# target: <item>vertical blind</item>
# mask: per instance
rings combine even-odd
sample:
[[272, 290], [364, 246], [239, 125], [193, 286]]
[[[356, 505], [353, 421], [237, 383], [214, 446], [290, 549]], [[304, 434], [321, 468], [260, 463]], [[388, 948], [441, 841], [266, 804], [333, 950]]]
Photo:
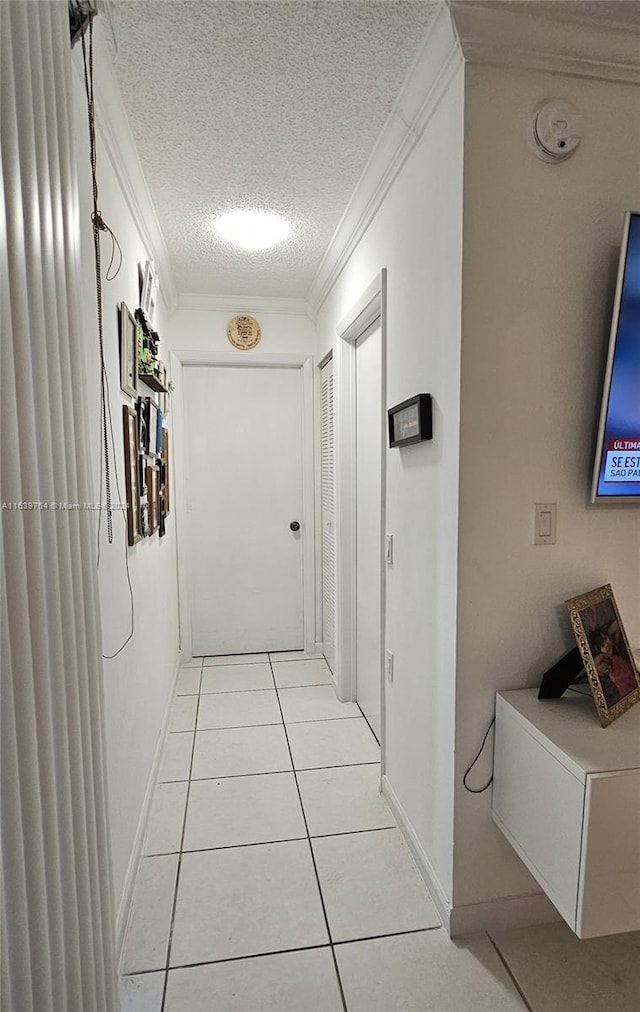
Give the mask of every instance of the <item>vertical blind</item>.
[[72, 144], [69, 28], [67, 1], [41, 2], [0, 2], [0, 106], [2, 195], [0, 199], [0, 452], [2, 543], [2, 670], [0, 686], [1, 736], [2, 929], [0, 1007], [8, 1012], [109, 1012], [116, 1007], [112, 906], [106, 816], [101, 689], [102, 672], [92, 512], [78, 507], [91, 501], [79, 293], [77, 188]]

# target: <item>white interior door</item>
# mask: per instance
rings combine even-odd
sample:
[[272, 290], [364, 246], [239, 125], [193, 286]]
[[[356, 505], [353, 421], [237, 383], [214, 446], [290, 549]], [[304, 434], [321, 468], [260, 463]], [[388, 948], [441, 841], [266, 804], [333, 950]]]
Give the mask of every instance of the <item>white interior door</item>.
[[336, 583], [335, 564], [336, 552], [335, 529], [335, 474], [334, 451], [334, 384], [333, 361], [329, 360], [321, 370], [321, 496], [322, 578], [322, 631], [323, 653], [332, 672], [335, 668], [335, 625]]
[[376, 735], [380, 739], [381, 715], [381, 620], [382, 585], [382, 381], [381, 326], [377, 323], [356, 342], [356, 573], [357, 587], [356, 630], [356, 699]]
[[194, 656], [303, 649], [303, 548], [301, 532], [290, 530], [290, 522], [302, 523], [302, 378], [300, 369], [242, 367], [186, 366], [184, 370], [185, 433], [187, 498], [187, 572]]

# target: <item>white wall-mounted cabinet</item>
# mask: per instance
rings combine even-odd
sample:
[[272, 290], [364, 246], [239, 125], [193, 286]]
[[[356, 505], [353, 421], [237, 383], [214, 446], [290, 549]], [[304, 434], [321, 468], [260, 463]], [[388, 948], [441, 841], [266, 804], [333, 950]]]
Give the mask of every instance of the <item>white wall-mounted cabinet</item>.
[[557, 700], [538, 700], [535, 688], [497, 694], [494, 779], [492, 817], [563, 917], [580, 938], [640, 930], [640, 705], [632, 708], [607, 729], [600, 726], [592, 699], [572, 692]]

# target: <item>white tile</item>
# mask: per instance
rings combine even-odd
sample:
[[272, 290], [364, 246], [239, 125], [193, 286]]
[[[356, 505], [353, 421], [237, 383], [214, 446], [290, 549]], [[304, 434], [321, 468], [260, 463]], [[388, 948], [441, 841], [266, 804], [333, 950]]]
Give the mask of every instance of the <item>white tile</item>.
[[210, 1012], [215, 1009], [225, 1012], [248, 1012], [253, 1009], [262, 1012], [342, 1012], [342, 1002], [330, 948], [322, 948], [284, 953], [190, 968], [169, 971], [165, 1012]]
[[362, 716], [356, 703], [338, 701], [332, 685], [315, 685], [309, 686], [280, 689], [278, 693], [285, 723], [349, 718]]
[[172, 707], [169, 728], [170, 732], [178, 732], [194, 730], [195, 726], [198, 697], [195, 695], [181, 695], [175, 697]]
[[194, 731], [168, 734], [163, 750], [158, 780], [160, 782], [188, 780], [191, 761]]
[[184, 843], [184, 850], [193, 850], [288, 840], [307, 837], [293, 772], [255, 776], [232, 777], [225, 779], [196, 781], [192, 783], [189, 798]]
[[204, 666], [238, 664], [261, 663], [268, 662], [268, 653], [256, 653], [254, 654], [224, 655], [216, 656], [204, 656]]
[[441, 923], [436, 909], [427, 892], [398, 829], [385, 830], [314, 839], [312, 843], [332, 940], [343, 941], [437, 926]]
[[299, 661], [319, 659], [324, 660], [322, 653], [307, 653], [303, 650], [296, 650], [294, 651], [269, 652], [269, 658], [271, 662], [294, 661]]
[[252, 774], [290, 771], [292, 766], [283, 725], [197, 731], [192, 774], [193, 779], [227, 777]]
[[197, 667], [187, 667], [182, 669], [179, 674], [176, 687], [176, 695], [197, 695], [200, 689], [201, 669], [201, 664]]
[[299, 686], [303, 686], [332, 683], [331, 672], [324, 659], [306, 659], [295, 661], [273, 661], [272, 665], [276, 686], [284, 688]]
[[253, 664], [245, 664], [219, 665], [205, 668], [202, 677], [201, 693], [208, 693], [273, 689], [274, 685], [271, 667], [268, 663], [255, 663]]
[[121, 972], [127, 974], [148, 970], [156, 970], [165, 968], [178, 863], [178, 854], [145, 858], [140, 861], [134, 892], [131, 912], [123, 949]]
[[165, 977], [165, 972], [161, 971], [121, 977], [119, 981], [120, 1007], [121, 1012], [161, 1012]]
[[492, 932], [493, 938], [515, 979], [535, 1012], [637, 1012], [640, 1007], [640, 932], [579, 940], [563, 921], [519, 930]]
[[357, 766], [345, 766], [329, 769], [306, 770], [298, 773], [298, 783], [309, 830], [312, 836], [355, 832], [395, 826], [395, 820], [379, 789], [380, 775], [379, 764]]
[[289, 725], [287, 732], [296, 770], [362, 763], [380, 762], [380, 749], [364, 718], [350, 718], [352, 719], [309, 722]]
[[295, 841], [183, 854], [170, 961], [171, 966], [273, 952], [285, 949], [327, 944], [328, 939], [308, 841]]
[[149, 824], [143, 852], [146, 855], [175, 853], [180, 850], [188, 784], [187, 782], [157, 783], [150, 812]]
[[283, 723], [275, 689], [268, 690], [215, 693], [200, 697], [197, 726], [198, 730], [221, 728], [242, 727]]
[[[405, 1012], [522, 1012], [525, 1008], [497, 955], [486, 936], [452, 942], [442, 929], [338, 945], [335, 950], [349, 1012], [388, 1012], [393, 1009]], [[550, 1012], [550, 1006], [535, 1006], [537, 1012]]]

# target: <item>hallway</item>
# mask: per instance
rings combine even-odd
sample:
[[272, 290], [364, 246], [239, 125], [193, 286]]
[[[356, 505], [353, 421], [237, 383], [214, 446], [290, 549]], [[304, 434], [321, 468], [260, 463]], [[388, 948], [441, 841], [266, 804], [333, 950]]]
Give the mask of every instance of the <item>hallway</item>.
[[258, 654], [205, 659], [181, 670], [123, 954], [122, 1007], [129, 1012], [198, 1012], [208, 1010], [319, 1012], [368, 1012], [401, 1008], [467, 1011], [472, 993], [474, 1012], [514, 1012], [524, 1007], [487, 936], [459, 945], [448, 940], [391, 813], [379, 792], [379, 746], [355, 704], [337, 702], [324, 658], [299, 659], [299, 654]]
[[520, 1012], [636, 1012], [640, 987], [639, 933], [580, 941], [562, 922], [453, 940], [444, 931], [390, 811], [379, 792], [379, 747], [356, 706], [336, 701], [328, 667], [322, 657], [267, 653], [203, 659], [181, 669], [148, 828], [121, 965], [122, 1012]]

